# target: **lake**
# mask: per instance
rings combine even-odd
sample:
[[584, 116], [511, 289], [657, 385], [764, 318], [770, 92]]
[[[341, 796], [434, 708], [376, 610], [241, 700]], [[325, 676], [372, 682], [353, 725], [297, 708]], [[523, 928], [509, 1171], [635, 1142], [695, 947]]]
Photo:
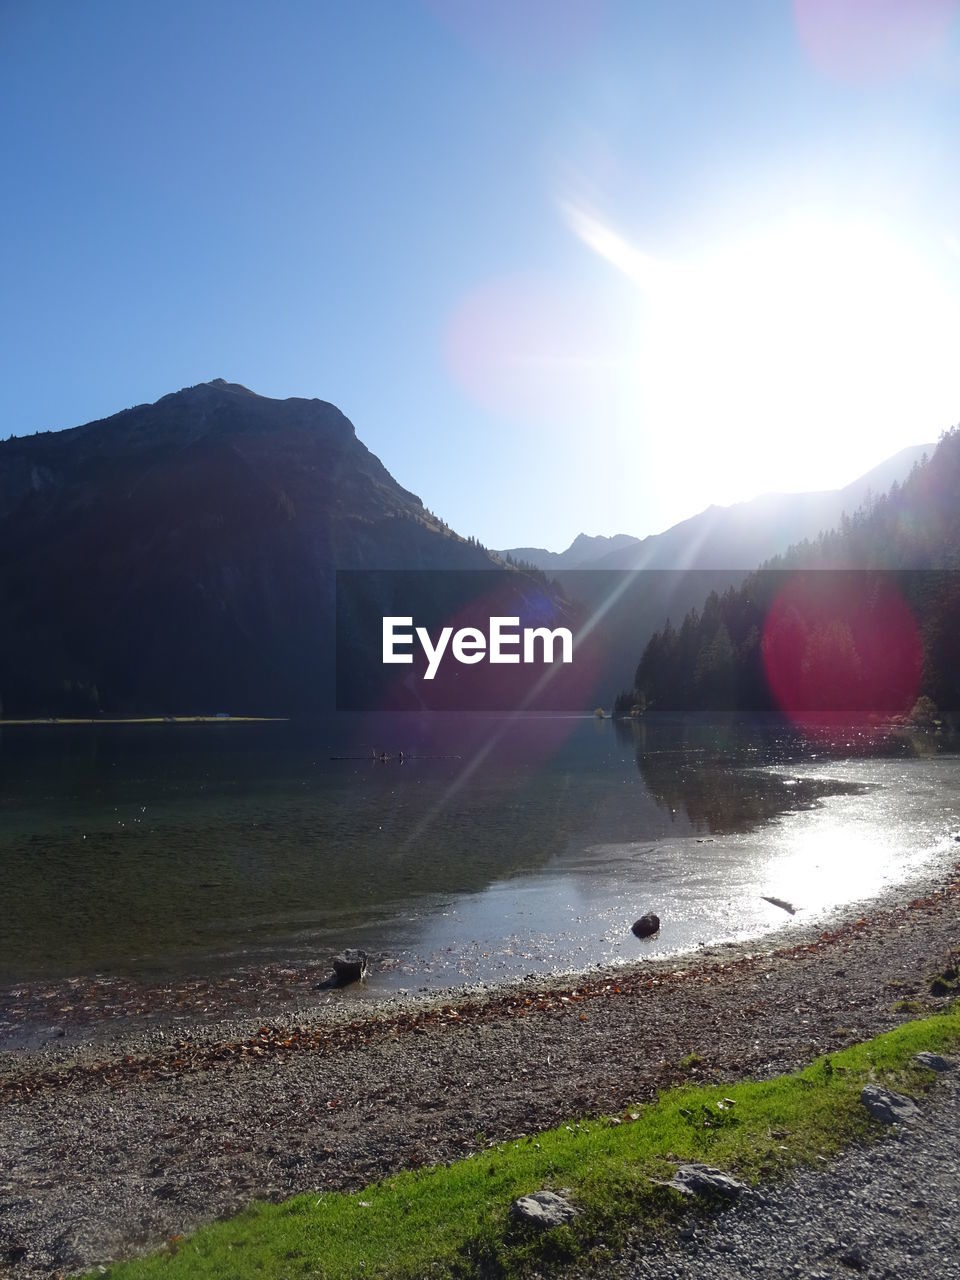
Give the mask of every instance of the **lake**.
[[[0, 734], [0, 851], [8, 904], [0, 937], [0, 985], [97, 973], [153, 978], [214, 972], [269, 962], [318, 963], [344, 945], [362, 946], [376, 959], [367, 990], [373, 995], [511, 978], [659, 955], [800, 924], [954, 859], [960, 811], [957, 744], [930, 737], [869, 743], [852, 731], [812, 746], [780, 725], [685, 720], [620, 724], [583, 717], [397, 717], [383, 723], [352, 717], [313, 723], [239, 723], [5, 727]], [[651, 909], [663, 918], [660, 935], [640, 943], [629, 931], [633, 920]], [[764, 894], [791, 903], [795, 916], [764, 900]]]

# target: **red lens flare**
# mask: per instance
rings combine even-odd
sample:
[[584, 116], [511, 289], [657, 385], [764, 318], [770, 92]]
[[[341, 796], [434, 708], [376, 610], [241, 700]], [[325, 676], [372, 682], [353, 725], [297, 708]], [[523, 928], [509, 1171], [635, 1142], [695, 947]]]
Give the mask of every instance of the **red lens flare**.
[[930, 57], [948, 38], [950, 25], [960, 9], [959, 0], [794, 0], [794, 16], [799, 39], [813, 62], [820, 70], [834, 78], [854, 83], [875, 82], [907, 74]]
[[919, 693], [923, 659], [922, 641], [913, 613], [889, 575], [854, 572], [813, 571], [795, 575], [777, 594], [766, 616], [762, 640], [763, 661], [768, 685], [781, 711], [802, 729], [817, 733], [852, 724], [880, 735], [887, 730], [893, 717], [909, 714]]

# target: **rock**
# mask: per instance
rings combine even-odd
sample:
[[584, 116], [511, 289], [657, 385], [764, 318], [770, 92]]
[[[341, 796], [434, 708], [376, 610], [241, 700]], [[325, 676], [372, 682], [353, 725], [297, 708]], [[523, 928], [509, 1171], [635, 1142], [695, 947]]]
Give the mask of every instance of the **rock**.
[[843, 1251], [839, 1256], [839, 1260], [844, 1266], [858, 1271], [863, 1270], [866, 1265], [865, 1259], [859, 1246], [854, 1245]]
[[660, 927], [660, 919], [656, 914], [651, 912], [643, 915], [631, 926], [631, 930], [636, 937], [641, 939], [651, 936], [659, 931]]
[[919, 1116], [919, 1111], [913, 1100], [905, 1096], [876, 1085], [866, 1085], [861, 1092], [861, 1101], [872, 1117], [885, 1124], [902, 1123], [909, 1124]]
[[562, 1225], [574, 1217], [577, 1211], [571, 1203], [562, 1196], [548, 1190], [542, 1190], [527, 1196], [520, 1197], [511, 1204], [510, 1216], [518, 1220], [543, 1230]]
[[358, 949], [348, 949], [333, 958], [332, 962], [336, 978], [339, 984], [343, 985], [364, 979], [368, 969], [368, 958], [366, 952]]
[[952, 963], [941, 974], [935, 975], [930, 984], [930, 992], [935, 996], [949, 996], [957, 993], [960, 983], [960, 965]]
[[926, 1051], [922, 1051], [914, 1055], [914, 1061], [921, 1066], [939, 1073], [949, 1072], [955, 1069], [956, 1064], [940, 1055]]
[[708, 1165], [693, 1163], [678, 1166], [672, 1179], [662, 1185], [672, 1187], [685, 1195], [708, 1195], [719, 1196], [729, 1199], [735, 1199], [744, 1193], [750, 1194], [749, 1186], [731, 1175]]

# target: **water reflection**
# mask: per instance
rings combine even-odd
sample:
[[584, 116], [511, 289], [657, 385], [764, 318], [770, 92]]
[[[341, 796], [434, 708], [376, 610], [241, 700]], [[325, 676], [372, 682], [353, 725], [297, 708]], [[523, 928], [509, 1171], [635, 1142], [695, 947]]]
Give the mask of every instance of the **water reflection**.
[[682, 810], [695, 831], [717, 835], [752, 832], [784, 814], [812, 807], [829, 795], [854, 794], [866, 788], [825, 778], [787, 778], [763, 772], [753, 772], [705, 759], [691, 763], [675, 752], [659, 754], [637, 753], [637, 767], [656, 803], [673, 814]]
[[[0, 854], [16, 911], [8, 913], [0, 939], [0, 982], [102, 971], [120, 973], [205, 972], [263, 960], [318, 960], [342, 945], [357, 945], [392, 960], [370, 983], [373, 994], [394, 986], [511, 976], [693, 946], [702, 940], [760, 931], [782, 922], [783, 912], [762, 900], [763, 893], [795, 901], [806, 912], [868, 893], [937, 853], [946, 831], [959, 827], [955, 762], [940, 740], [926, 759], [902, 741], [882, 759], [840, 742], [814, 751], [775, 725], [695, 722], [616, 724], [589, 719], [531, 719], [503, 730], [500, 721], [427, 719], [381, 725], [237, 726], [52, 729], [6, 733], [0, 748]], [[659, 940], [641, 946], [628, 932], [633, 918], [652, 907], [665, 919]], [[493, 732], [497, 743], [462, 788], [453, 785]], [[386, 750], [405, 749], [404, 764], [380, 763], [366, 755], [374, 741]]]
[[918, 731], [904, 731], [878, 744], [875, 738], [853, 727], [812, 745], [803, 736], [772, 720], [706, 722], [687, 719], [670, 722], [614, 721], [616, 735], [634, 750], [637, 769], [655, 803], [673, 816], [682, 813], [696, 831], [716, 835], [752, 832], [783, 815], [810, 808], [831, 795], [860, 794], [869, 789], [865, 783], [825, 776], [805, 776], [782, 768], [773, 773], [769, 767], [814, 761], [840, 760], [858, 756], [867, 758], [935, 756], [948, 742]]

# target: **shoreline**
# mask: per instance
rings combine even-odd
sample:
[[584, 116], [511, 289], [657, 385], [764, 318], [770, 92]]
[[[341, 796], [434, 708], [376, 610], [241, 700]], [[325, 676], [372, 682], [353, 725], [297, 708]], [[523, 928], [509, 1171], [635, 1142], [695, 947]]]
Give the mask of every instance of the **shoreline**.
[[[0, 1072], [13, 1057], [48, 1056], [61, 1061], [68, 1053], [110, 1051], [112, 1045], [149, 1043], [155, 1039], [243, 1034], [262, 1023], [373, 1018], [384, 1012], [493, 996], [500, 992], [575, 982], [607, 973], [614, 979], [637, 968], [673, 969], [694, 966], [702, 956], [759, 951], [800, 942], [852, 916], [872, 913], [934, 888], [960, 849], [949, 841], [953, 826], [944, 826], [937, 846], [912, 865], [906, 854], [892, 875], [875, 875], [869, 896], [830, 907], [808, 908], [757, 927], [747, 901], [739, 932], [697, 943], [667, 932], [686, 919], [681, 911], [668, 911], [665, 932], [676, 950], [638, 949], [622, 919], [602, 956], [588, 946], [558, 946], [535, 973], [521, 973], [521, 968], [544, 961], [540, 953], [507, 964], [468, 960], [470, 949], [439, 945], [433, 955], [402, 943], [388, 952], [372, 948], [363, 937], [344, 940], [371, 950], [372, 983], [325, 991], [333, 948], [321, 950], [317, 941], [291, 957], [272, 944], [259, 963], [253, 951], [245, 955], [185, 954], [165, 961], [138, 957], [127, 970], [101, 970], [0, 980]], [[776, 918], [789, 904], [767, 897]], [[787, 766], [766, 764], [762, 771], [779, 775]], [[377, 942], [390, 946], [389, 936], [377, 935]], [[714, 843], [691, 834], [688, 841]], [[440, 952], [454, 952], [452, 963]]]
[[513, 984], [470, 997], [388, 1002], [351, 1019], [346, 1008], [317, 1020], [292, 1012], [280, 1020], [231, 1019], [170, 1041], [156, 1032], [115, 1038], [112, 1044], [3, 1056], [0, 1080], [0, 1147], [5, 1153], [5, 1179], [18, 1194], [0, 1201], [0, 1246], [29, 1242], [9, 1273], [18, 1279], [64, 1274], [153, 1250], [171, 1237], [242, 1209], [254, 1199], [280, 1200], [303, 1191], [356, 1189], [403, 1169], [440, 1163], [583, 1116], [616, 1115], [675, 1084], [770, 1078], [946, 1005], [952, 992], [937, 996], [932, 979], [960, 963], [960, 862], [921, 895], [901, 888], [881, 906], [766, 949], [734, 945], [691, 954], [685, 964], [651, 962], [548, 982]]
[[0, 730], [6, 727], [41, 726], [58, 725], [62, 726], [176, 724], [280, 723], [288, 722], [290, 717], [235, 715], [186, 714], [182, 715], [133, 716], [129, 717], [111, 716], [83, 717], [59, 716], [15, 718], [0, 718]]
[[[584, 1000], [614, 987], [625, 993], [653, 984], [677, 982], [713, 966], [732, 972], [739, 966], [785, 960], [841, 942], [853, 931], [879, 926], [939, 897], [960, 899], [960, 863], [944, 859], [921, 875], [887, 887], [875, 897], [844, 903], [803, 922], [790, 920], [749, 938], [713, 941], [666, 956], [653, 956], [492, 982], [481, 981], [373, 996], [360, 984], [317, 991], [331, 971], [328, 962], [302, 966], [275, 964], [156, 984], [106, 975], [37, 982], [59, 1000], [78, 988], [85, 997], [98, 984], [113, 1003], [75, 1008], [90, 1013], [90, 1019], [38, 1027], [42, 1019], [31, 1013], [32, 1026], [16, 1044], [14, 1033], [0, 1040], [0, 1099], [10, 1078], [80, 1068], [92, 1061], [101, 1066], [115, 1059], [153, 1057], [184, 1044], [200, 1052], [223, 1044], [254, 1043], [265, 1027], [282, 1042], [290, 1031], [308, 1035], [398, 1022], [413, 1026], [451, 1009], [492, 1010], [509, 1006], [520, 996], [541, 1004], [576, 990]], [[115, 997], [127, 989], [135, 1000], [153, 1003], [149, 1012], [131, 1013]]]

